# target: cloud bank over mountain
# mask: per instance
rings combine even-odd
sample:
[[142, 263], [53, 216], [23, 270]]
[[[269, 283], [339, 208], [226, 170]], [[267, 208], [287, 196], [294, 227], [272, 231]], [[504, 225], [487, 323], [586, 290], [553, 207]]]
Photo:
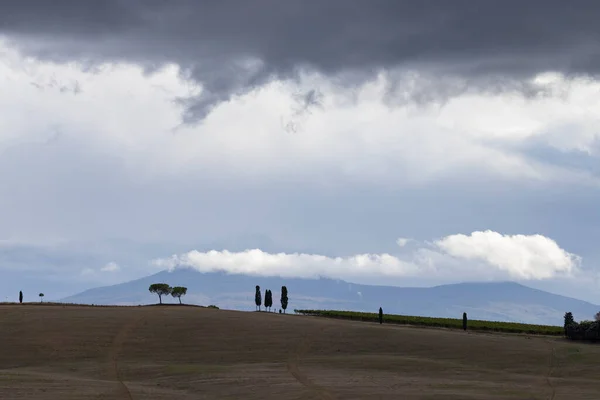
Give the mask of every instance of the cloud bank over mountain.
[[[486, 280], [499, 277], [508, 280], [540, 280], [564, 276], [569, 276], [578, 271], [579, 257], [560, 248], [555, 241], [540, 235], [504, 235], [490, 231], [484, 232], [474, 232], [470, 235], [457, 234], [448, 236], [434, 242], [438, 252], [436, 261], [429, 258], [427, 263], [422, 256], [428, 252], [436, 252], [428, 247], [421, 247], [414, 251], [410, 258], [386, 254], [361, 254], [345, 257], [331, 257], [315, 254], [291, 253], [270, 253], [257, 249], [236, 252], [211, 250], [206, 252], [194, 250], [167, 258], [153, 260], [152, 264], [158, 267], [172, 269], [179, 267], [192, 267], [203, 273], [222, 271], [232, 274], [309, 278], [325, 277], [346, 279], [356, 281], [361, 279], [377, 277], [381, 279], [411, 277], [426, 277], [432, 274], [450, 276], [461, 281]], [[452, 259], [459, 259], [459, 264]]]

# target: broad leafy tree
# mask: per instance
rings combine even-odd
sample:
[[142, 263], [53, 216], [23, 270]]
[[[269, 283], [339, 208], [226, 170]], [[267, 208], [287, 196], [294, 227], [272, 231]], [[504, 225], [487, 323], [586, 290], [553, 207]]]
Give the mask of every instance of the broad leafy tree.
[[260, 310], [260, 309], [262, 302], [262, 296], [260, 290], [260, 286], [258, 285], [256, 285], [255, 298], [255, 304], [258, 309], [259, 312]]
[[39, 293], [40, 301], [41, 302], [43, 302], [44, 293]]
[[178, 298], [180, 304], [182, 304], [181, 300], [181, 296], [183, 296], [187, 294], [187, 288], [185, 287], [180, 286], [176, 286], [171, 289], [171, 294], [174, 298]]
[[284, 311], [284, 314], [287, 308], [288, 304], [288, 293], [287, 288], [286, 286], [282, 286], [281, 291], [281, 306]]
[[149, 291], [152, 293], [157, 294], [159, 297], [159, 303], [162, 304], [162, 296], [171, 294], [172, 289], [168, 284], [164, 283], [154, 283], [156, 284], [151, 284], [149, 287]]

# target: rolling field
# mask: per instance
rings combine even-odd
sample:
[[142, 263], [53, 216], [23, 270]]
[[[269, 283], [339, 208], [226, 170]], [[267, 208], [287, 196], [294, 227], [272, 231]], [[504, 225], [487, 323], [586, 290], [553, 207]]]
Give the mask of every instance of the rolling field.
[[432, 329], [301, 316], [228, 311], [190, 307], [98, 307], [15, 305], [0, 305], [0, 399], [117, 399], [399, 399], [600, 399], [600, 376], [598, 372], [600, 346], [570, 342], [551, 336], [533, 336]]

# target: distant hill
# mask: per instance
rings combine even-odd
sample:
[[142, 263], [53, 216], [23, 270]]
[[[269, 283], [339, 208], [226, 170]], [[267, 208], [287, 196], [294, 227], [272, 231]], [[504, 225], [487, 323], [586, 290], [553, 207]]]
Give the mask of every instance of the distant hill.
[[[216, 305], [221, 308], [240, 310], [254, 310], [254, 287], [259, 284], [264, 295], [264, 289], [272, 289], [274, 309], [279, 309], [280, 287], [286, 285], [289, 292], [288, 312], [298, 309], [330, 309], [364, 311], [376, 311], [381, 305], [386, 313], [426, 316], [460, 318], [465, 311], [471, 319], [478, 319], [556, 325], [562, 325], [564, 313], [571, 310], [577, 320], [590, 319], [600, 310], [600, 306], [583, 301], [538, 290], [512, 282], [474, 283], [461, 283], [424, 288], [363, 285], [325, 278], [315, 279], [264, 277], [221, 273], [202, 273], [192, 269], [180, 268], [171, 271], [163, 271], [147, 277], [111, 286], [94, 288], [66, 298], [60, 301], [87, 304], [105, 304], [132, 305], [157, 303], [157, 296], [149, 293], [148, 288], [151, 283], [164, 282], [173, 286], [178, 285], [186, 286], [189, 292], [182, 300], [190, 304]], [[164, 302], [173, 303], [177, 300], [169, 297]]]

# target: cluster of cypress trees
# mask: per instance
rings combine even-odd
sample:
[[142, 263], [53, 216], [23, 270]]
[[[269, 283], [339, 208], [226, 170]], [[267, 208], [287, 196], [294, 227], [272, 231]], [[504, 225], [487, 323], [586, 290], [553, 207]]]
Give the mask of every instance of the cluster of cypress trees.
[[[263, 305], [263, 301], [260, 286], [256, 284], [255, 291], [255, 304], [259, 312], [261, 309], [261, 305]], [[286, 286], [282, 286], [281, 291], [281, 308], [283, 309], [284, 313], [287, 308], [288, 304], [288, 292]], [[267, 289], [264, 296], [264, 305], [265, 309], [270, 309], [273, 305], [273, 301], [272, 294], [271, 290]]]

